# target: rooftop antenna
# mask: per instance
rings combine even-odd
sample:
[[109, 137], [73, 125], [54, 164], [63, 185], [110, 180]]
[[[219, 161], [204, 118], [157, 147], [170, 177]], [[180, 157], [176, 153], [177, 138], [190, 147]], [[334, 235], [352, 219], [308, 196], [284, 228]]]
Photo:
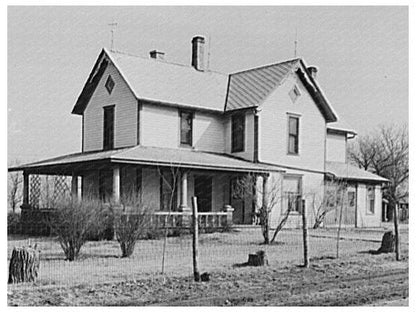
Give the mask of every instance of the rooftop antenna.
[[114, 52], [114, 35], [115, 29], [118, 25], [118, 23], [114, 22], [112, 23], [110, 23], [107, 25], [111, 27], [110, 33], [111, 31], [111, 46], [110, 50]]
[[294, 56], [296, 59], [297, 55], [297, 46], [298, 42], [297, 37], [297, 26], [295, 29], [295, 34], [294, 49]]
[[207, 63], [207, 70], [209, 70], [210, 66], [210, 58], [211, 42], [211, 37], [209, 33], [208, 38], [208, 48]]

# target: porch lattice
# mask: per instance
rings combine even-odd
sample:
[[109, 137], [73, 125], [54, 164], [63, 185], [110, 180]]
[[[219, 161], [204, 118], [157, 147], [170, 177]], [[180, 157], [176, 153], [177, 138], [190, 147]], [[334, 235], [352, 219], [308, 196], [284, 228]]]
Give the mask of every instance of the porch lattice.
[[32, 175], [30, 178], [30, 193], [29, 202], [32, 207], [36, 209], [39, 209], [41, 193], [41, 177], [38, 175]]

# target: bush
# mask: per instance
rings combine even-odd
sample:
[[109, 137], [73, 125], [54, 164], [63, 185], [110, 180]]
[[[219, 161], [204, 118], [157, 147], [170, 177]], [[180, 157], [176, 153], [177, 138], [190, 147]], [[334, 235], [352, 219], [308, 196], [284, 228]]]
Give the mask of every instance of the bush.
[[65, 254], [67, 260], [71, 261], [75, 260], [78, 256], [81, 248], [85, 243], [88, 237], [93, 234], [91, 233], [103, 231], [106, 221], [105, 209], [102, 203], [96, 200], [84, 200], [80, 201], [73, 199], [66, 199], [59, 203], [58, 203], [56, 211], [51, 214], [47, 224], [51, 227], [52, 234], [57, 235], [59, 243]]
[[122, 207], [113, 209], [114, 227], [118, 243], [119, 242], [122, 253], [122, 257], [129, 257], [133, 254], [137, 239], [148, 236], [152, 232], [151, 217], [150, 212], [139, 196], [129, 196], [121, 199]]
[[20, 234], [21, 232], [20, 214], [18, 213], [13, 212], [9, 212], [7, 218], [7, 233], [10, 234]]

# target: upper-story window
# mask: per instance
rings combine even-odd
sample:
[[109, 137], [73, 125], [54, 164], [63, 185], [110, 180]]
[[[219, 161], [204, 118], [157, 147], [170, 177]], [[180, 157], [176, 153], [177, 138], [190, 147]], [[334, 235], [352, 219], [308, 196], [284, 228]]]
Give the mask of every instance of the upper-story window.
[[299, 154], [299, 117], [297, 116], [289, 116], [288, 124], [288, 153], [291, 154]]
[[295, 85], [289, 92], [289, 95], [293, 103], [297, 102], [296, 101], [301, 95], [299, 88]]
[[181, 111], [180, 114], [180, 126], [181, 124], [180, 133], [180, 141], [181, 145], [193, 146], [192, 145], [192, 138], [193, 118], [193, 113], [189, 112]]
[[109, 75], [105, 84], [105, 88], [106, 88], [109, 94], [111, 94], [113, 89], [115, 85], [115, 84], [111, 76]]
[[114, 110], [115, 106], [114, 105], [110, 106], [104, 107], [104, 111], [103, 130], [103, 148], [104, 150], [113, 149], [114, 147]]
[[374, 214], [375, 212], [375, 190], [374, 186], [368, 186], [367, 189], [367, 213], [370, 214]]
[[245, 126], [245, 114], [235, 114], [237, 115], [233, 115], [231, 121], [232, 125], [231, 130], [231, 152], [240, 152], [244, 151]]

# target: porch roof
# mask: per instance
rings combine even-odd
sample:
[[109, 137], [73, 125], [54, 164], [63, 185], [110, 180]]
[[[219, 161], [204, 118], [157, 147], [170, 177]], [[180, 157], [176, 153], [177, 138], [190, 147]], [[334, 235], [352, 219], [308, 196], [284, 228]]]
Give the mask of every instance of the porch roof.
[[210, 152], [200, 151], [189, 149], [176, 149], [155, 147], [135, 146], [134, 147], [105, 151], [88, 152], [71, 154], [9, 168], [9, 171], [19, 171], [24, 170], [30, 172], [42, 174], [51, 174], [55, 173], [66, 174], [70, 174], [74, 171], [81, 171], [98, 164], [103, 165], [111, 163], [119, 163], [168, 167], [172, 166], [185, 168], [224, 171], [245, 172], [254, 172], [261, 173], [273, 171], [278, 172], [285, 171], [277, 166], [259, 163], [255, 163], [228, 155]]
[[355, 180], [371, 182], [376, 183], [384, 183], [389, 181], [389, 180], [377, 175], [364, 170], [349, 164], [344, 163], [340, 162], [336, 162], [326, 161], [326, 172], [334, 175], [338, 178], [349, 180]]

